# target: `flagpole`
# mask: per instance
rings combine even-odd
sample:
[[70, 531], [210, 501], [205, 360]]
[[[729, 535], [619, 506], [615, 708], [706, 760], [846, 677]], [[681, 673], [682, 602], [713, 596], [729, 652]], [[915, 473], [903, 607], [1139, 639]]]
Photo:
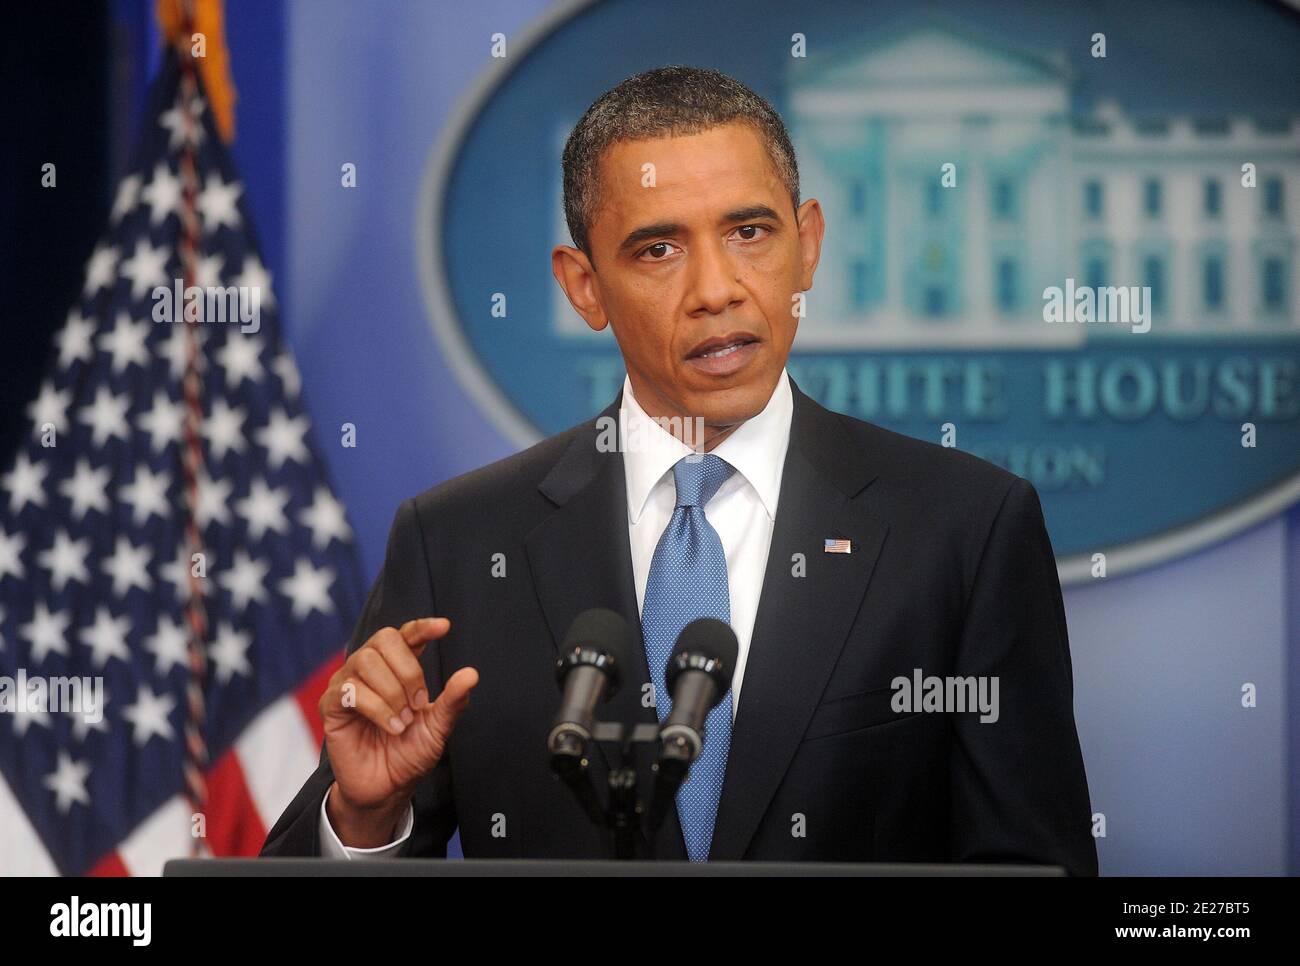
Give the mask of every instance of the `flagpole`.
[[[195, 574], [196, 554], [203, 563], [206, 576], [206, 556], [197, 519], [198, 483], [203, 463], [201, 428], [203, 417], [203, 400], [197, 322], [189, 323], [181, 305], [174, 306], [172, 323], [185, 325], [187, 349], [185, 372], [182, 381], [184, 408], [182, 461], [185, 499], [185, 525], [190, 592], [187, 606], [189, 674], [186, 685], [187, 711], [184, 728], [186, 756], [184, 764], [186, 795], [194, 815], [203, 815], [207, 802], [206, 772], [211, 761], [203, 731], [206, 722], [205, 685], [207, 677], [207, 647], [209, 631], [204, 594], [204, 578]], [[197, 208], [198, 189], [195, 150], [201, 132], [197, 110], [198, 86], [196, 66], [192, 55], [193, 9], [191, 0], [184, 0], [182, 7], [182, 28], [173, 43], [180, 69], [179, 98], [185, 136], [179, 160], [181, 187], [179, 250], [185, 289], [196, 284], [198, 252], [202, 238]], [[191, 853], [197, 857], [202, 851], [202, 838], [192, 830]]]

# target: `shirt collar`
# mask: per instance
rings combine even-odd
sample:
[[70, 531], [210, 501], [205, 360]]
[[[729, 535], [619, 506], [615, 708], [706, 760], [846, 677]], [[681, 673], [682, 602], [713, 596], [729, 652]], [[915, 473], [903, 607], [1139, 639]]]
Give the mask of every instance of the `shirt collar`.
[[[744, 422], [711, 452], [728, 462], [754, 489], [771, 521], [775, 518], [792, 418], [793, 402], [787, 374], [784, 368], [771, 397], [762, 411]], [[695, 451], [646, 414], [634, 397], [630, 380], [625, 374], [619, 417], [622, 439], [628, 441], [623, 450], [629, 517], [634, 525], [640, 517], [652, 490], [680, 459]]]

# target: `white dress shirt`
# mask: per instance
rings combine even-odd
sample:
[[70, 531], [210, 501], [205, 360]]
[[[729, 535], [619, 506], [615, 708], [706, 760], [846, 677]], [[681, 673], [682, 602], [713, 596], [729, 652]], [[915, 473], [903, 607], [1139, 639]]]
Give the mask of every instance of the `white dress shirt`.
[[[726, 559], [732, 628], [740, 648], [732, 686], [733, 718], [737, 708], [769, 552], [791, 424], [793, 403], [787, 375], [784, 370], [765, 408], [737, 428], [711, 451], [736, 469], [704, 508], [705, 517], [719, 535]], [[627, 489], [630, 544], [638, 607], [642, 609], [652, 557], [659, 541], [672, 516], [676, 497], [673, 465], [695, 451], [646, 415], [634, 397], [626, 375], [620, 416], [629, 444], [623, 454]]]
[[328, 820], [326, 808], [330, 792], [328, 790], [323, 799], [321, 809], [319, 835], [322, 857], [340, 859], [363, 859], [384, 858], [395, 854], [409, 838], [413, 828], [413, 808], [409, 806], [401, 831], [396, 839], [387, 845], [371, 848], [360, 848], [345, 846], [338, 837]]
[[[704, 508], [705, 516], [720, 538], [726, 559], [732, 628], [738, 640], [738, 658], [732, 686], [732, 712], [737, 710], [776, 517], [782, 476], [791, 428], [793, 403], [787, 374], [784, 370], [765, 408], [736, 429], [711, 451], [736, 469]], [[675, 482], [672, 470], [677, 461], [695, 451], [646, 414], [635, 399], [629, 378], [625, 377], [619, 414], [626, 485], [629, 535], [638, 611], [642, 609], [652, 557], [675, 508]], [[393, 855], [410, 836], [414, 814], [409, 809], [400, 837], [388, 845], [372, 849], [344, 847], [330, 825], [323, 800], [320, 821], [321, 855], [332, 858], [379, 858]]]

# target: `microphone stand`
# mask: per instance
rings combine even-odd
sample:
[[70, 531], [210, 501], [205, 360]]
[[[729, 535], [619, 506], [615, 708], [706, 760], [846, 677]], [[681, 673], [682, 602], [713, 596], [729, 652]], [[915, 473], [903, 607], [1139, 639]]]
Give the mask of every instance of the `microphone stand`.
[[[633, 860], [637, 858], [637, 842], [644, 810], [638, 798], [638, 783], [634, 760], [634, 745], [659, 742], [659, 724], [641, 723], [629, 728], [620, 722], [596, 722], [591, 739], [611, 748], [612, 763], [607, 779], [606, 799], [603, 807], [589, 771], [589, 757], [580, 754], [576, 747], [552, 755], [552, 768], [571, 790], [586, 813], [594, 823], [609, 830], [613, 837], [613, 857], [618, 860]], [[649, 848], [653, 852], [653, 834], [656, 824], [647, 840]], [[656, 791], [656, 804], [660, 795]]]

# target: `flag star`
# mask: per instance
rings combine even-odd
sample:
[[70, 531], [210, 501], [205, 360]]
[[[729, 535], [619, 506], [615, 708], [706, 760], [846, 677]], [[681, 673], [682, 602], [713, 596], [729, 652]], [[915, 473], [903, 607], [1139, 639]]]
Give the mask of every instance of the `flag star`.
[[61, 591], [70, 580], [75, 580], [84, 586], [88, 584], [89, 576], [84, 562], [90, 551], [90, 539], [73, 540], [65, 529], [56, 533], [51, 547], [38, 555], [38, 562], [41, 567], [50, 571], [51, 586], [56, 593]]
[[147, 592], [153, 587], [147, 568], [150, 557], [149, 546], [134, 547], [126, 536], [120, 535], [116, 539], [114, 553], [104, 558], [102, 565], [103, 571], [112, 578], [113, 593], [120, 598], [125, 596], [133, 586]]
[[312, 505], [300, 513], [299, 520], [312, 531], [313, 546], [323, 550], [333, 538], [346, 542], [351, 536], [342, 505], [326, 487], [320, 487], [316, 490]]
[[159, 578], [173, 585], [177, 601], [182, 604], [188, 604], [191, 598], [192, 579], [197, 582], [200, 595], [206, 597], [208, 592], [205, 577], [192, 577], [193, 563], [191, 555], [183, 543], [178, 548], [176, 557], [170, 562], [159, 567]]
[[49, 469], [44, 463], [33, 463], [25, 452], [20, 451], [11, 470], [0, 479], [4, 488], [9, 491], [9, 506], [11, 514], [16, 515], [29, 503], [37, 507], [43, 507], [47, 505], [44, 481]]
[[37, 600], [31, 621], [19, 628], [21, 635], [31, 643], [29, 662], [38, 665], [46, 659], [49, 654], [54, 653], [66, 657], [69, 652], [66, 634], [70, 621], [69, 617], [61, 612], [51, 612], [44, 600]]
[[214, 232], [224, 225], [234, 228], [239, 228], [240, 218], [236, 203], [242, 191], [242, 186], [238, 181], [225, 183], [217, 172], [208, 175], [204, 187], [197, 200], [198, 207], [202, 218], [204, 231], [208, 233]]
[[130, 174], [119, 183], [110, 217], [110, 223], [115, 224], [123, 218], [138, 202], [142, 179], [138, 174]]
[[170, 251], [165, 247], [154, 247], [143, 237], [137, 241], [134, 253], [130, 258], [122, 262], [121, 269], [122, 275], [131, 280], [131, 300], [140, 300], [156, 286], [167, 286], [166, 268]]
[[199, 118], [202, 108], [202, 100], [196, 97], [192, 102], [193, 116], [189, 116], [185, 108], [179, 101], [172, 108], [160, 114], [159, 125], [170, 132], [169, 149], [173, 150], [187, 141], [194, 146], [201, 144], [204, 134]]
[[132, 363], [144, 367], [149, 359], [146, 343], [149, 328], [143, 323], [134, 323], [125, 312], [118, 314], [113, 330], [102, 334], [98, 340], [99, 347], [111, 356], [111, 367], [114, 374], [120, 374]]
[[256, 431], [254, 435], [257, 442], [267, 450], [270, 468], [277, 471], [288, 458], [301, 465], [305, 464], [308, 458], [308, 454], [304, 441], [304, 436], [308, 429], [308, 418], [304, 415], [290, 418], [283, 409], [276, 409], [270, 412], [267, 426]]
[[37, 433], [43, 432], [43, 428], [47, 423], [53, 426], [56, 434], [62, 434], [67, 431], [68, 423], [67, 414], [72, 398], [72, 389], [57, 390], [52, 381], [45, 381], [37, 398], [29, 404], [27, 411]]
[[130, 624], [129, 618], [125, 615], [114, 618], [107, 607], [101, 606], [96, 609], [95, 621], [92, 626], [81, 630], [80, 641], [91, 649], [93, 661], [97, 667], [104, 668], [110, 658], [117, 658], [125, 662], [130, 663], [130, 653], [126, 640]]
[[20, 580], [25, 574], [25, 569], [21, 559], [21, 554], [26, 546], [26, 537], [20, 532], [10, 534], [4, 529], [0, 527], [0, 580], [9, 574]]
[[119, 256], [119, 252], [115, 247], [107, 245], [99, 245], [94, 250], [87, 264], [86, 276], [83, 292], [85, 296], [92, 296], [102, 288], [111, 285], [115, 279]]
[[285, 395], [292, 399], [297, 397], [301, 390], [301, 380], [299, 371], [292, 357], [286, 352], [280, 352], [272, 363], [272, 368], [279, 377], [281, 381]]
[[[188, 368], [190, 345], [190, 332], [198, 338], [202, 330], [194, 326], [182, 322], [172, 323], [169, 333], [160, 350], [160, 356], [167, 361], [171, 380], [180, 381]], [[196, 361], [202, 361], [201, 353], [196, 353]]]
[[216, 578], [219, 584], [230, 593], [234, 610], [243, 612], [251, 601], [266, 603], [267, 591], [264, 581], [270, 569], [270, 564], [262, 560], [252, 558], [245, 550], [235, 550], [234, 560], [230, 567], [218, 574]]
[[220, 252], [199, 257], [196, 262], [194, 284], [203, 287], [218, 286], [221, 282], [221, 275], [224, 265], [225, 258]]
[[97, 388], [95, 400], [91, 404], [83, 406], [78, 420], [91, 428], [93, 444], [97, 447], [102, 447], [109, 438], [116, 437], [126, 441], [129, 428], [126, 416], [130, 405], [129, 399], [125, 396], [115, 396], [108, 387], [102, 385]]
[[152, 225], [156, 226], [163, 222], [167, 216], [177, 210], [182, 196], [181, 183], [172, 173], [167, 163], [160, 161], [155, 168], [151, 182], [141, 192], [141, 199], [150, 207], [151, 213], [150, 220]]
[[235, 284], [244, 288], [254, 288], [259, 290], [260, 304], [269, 307], [274, 307], [275, 303], [271, 287], [272, 279], [270, 274], [256, 255], [251, 253], [246, 255], [241, 273], [233, 279]]
[[24, 736], [31, 725], [35, 724], [47, 728], [51, 727], [48, 710], [44, 708], [28, 709], [24, 703], [13, 712], [14, 726], [15, 733], [20, 737]]
[[224, 345], [215, 354], [220, 364], [226, 370], [226, 386], [232, 390], [238, 388], [242, 380], [246, 378], [255, 383], [262, 376], [263, 369], [259, 359], [263, 344], [259, 337], [244, 334], [231, 330]]
[[194, 509], [195, 522], [201, 530], [214, 522], [224, 526], [230, 522], [230, 510], [228, 504], [233, 486], [229, 480], [222, 478], [214, 480], [202, 469], [197, 476], [197, 498]]
[[171, 724], [168, 719], [176, 704], [175, 699], [167, 694], [157, 695], [146, 685], [141, 684], [138, 689], [136, 702], [123, 710], [122, 717], [133, 726], [133, 742], [138, 746], [144, 746], [150, 738], [156, 735], [168, 741], [173, 740], [174, 732]]
[[246, 653], [252, 642], [252, 634], [245, 632], [237, 632], [229, 625], [224, 623], [219, 626], [216, 638], [209, 647], [208, 654], [216, 666], [216, 675], [219, 683], [226, 684], [236, 674], [246, 677], [251, 677], [252, 669]]
[[155, 393], [152, 409], [137, 416], [137, 425], [150, 435], [152, 448], [155, 454], [161, 453], [171, 443], [179, 443], [182, 437], [185, 413], [184, 405], [179, 402], [171, 400], [165, 391], [160, 390]]
[[143, 645], [146, 651], [155, 657], [154, 673], [165, 678], [174, 667], [187, 667], [189, 662], [188, 641], [184, 625], [165, 616], [160, 616], [155, 633], [144, 640]]
[[56, 770], [43, 779], [43, 786], [54, 793], [57, 810], [63, 814], [69, 813], [74, 803], [89, 807], [90, 797], [86, 786], [90, 773], [90, 766], [85, 762], [74, 761], [66, 750], [60, 749], [58, 753]]
[[246, 419], [246, 413], [242, 408], [232, 407], [226, 399], [218, 398], [213, 403], [212, 410], [203, 423], [203, 433], [208, 441], [212, 460], [221, 460], [229, 451], [243, 452], [247, 446], [242, 427]]
[[245, 519], [250, 539], [260, 540], [268, 529], [283, 534], [287, 532], [289, 524], [284, 511], [291, 497], [287, 490], [277, 490], [270, 487], [262, 479], [255, 479], [251, 482], [249, 495], [236, 503], [236, 508]]
[[95, 331], [95, 321], [82, 316], [75, 308], [69, 315], [65, 324], [55, 337], [59, 352], [59, 368], [68, 369], [74, 361], [88, 361], [93, 355], [92, 339]]
[[165, 470], [155, 474], [147, 465], [140, 463], [136, 465], [135, 475], [131, 483], [121, 488], [119, 492], [121, 501], [131, 507], [133, 523], [137, 526], [143, 525], [152, 514], [165, 519], [169, 508], [167, 494], [170, 487], [170, 476]]
[[328, 595], [328, 591], [333, 582], [334, 577], [332, 569], [327, 567], [316, 569], [312, 567], [309, 561], [300, 558], [295, 561], [295, 569], [293, 575], [280, 581], [279, 589], [282, 594], [291, 599], [293, 615], [296, 619], [303, 619], [314, 609], [326, 614], [333, 612], [333, 605]]
[[102, 514], [107, 514], [109, 507], [107, 488], [111, 474], [109, 467], [103, 467], [98, 470], [92, 468], [88, 460], [79, 458], [72, 476], [59, 484], [59, 492], [71, 502], [71, 512], [74, 522], [81, 522], [90, 509]]

